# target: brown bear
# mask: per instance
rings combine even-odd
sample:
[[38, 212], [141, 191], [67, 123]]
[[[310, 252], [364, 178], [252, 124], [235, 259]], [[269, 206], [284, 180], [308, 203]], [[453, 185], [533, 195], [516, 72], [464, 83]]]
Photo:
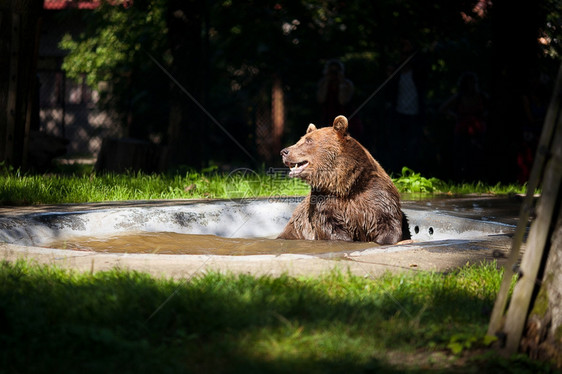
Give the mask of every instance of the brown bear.
[[380, 244], [394, 244], [403, 239], [410, 238], [406, 219], [401, 210], [399, 192], [388, 175], [379, 164], [363, 146], [348, 134], [348, 122], [345, 116], [337, 116], [333, 123], [333, 127], [317, 128], [311, 123], [305, 135], [294, 145], [282, 150], [281, 154], [284, 164], [290, 168], [289, 176], [302, 179], [311, 186], [310, 194], [298, 205], [284, 230], [277, 238], [284, 239], [371, 241]]

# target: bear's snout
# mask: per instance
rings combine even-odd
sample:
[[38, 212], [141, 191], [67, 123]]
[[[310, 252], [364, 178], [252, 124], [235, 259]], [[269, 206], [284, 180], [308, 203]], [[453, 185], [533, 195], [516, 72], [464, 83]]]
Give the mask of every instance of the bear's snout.
[[280, 154], [282, 154], [280, 155], [284, 157], [288, 156], [289, 152], [289, 148], [284, 148], [286, 149], [281, 150]]

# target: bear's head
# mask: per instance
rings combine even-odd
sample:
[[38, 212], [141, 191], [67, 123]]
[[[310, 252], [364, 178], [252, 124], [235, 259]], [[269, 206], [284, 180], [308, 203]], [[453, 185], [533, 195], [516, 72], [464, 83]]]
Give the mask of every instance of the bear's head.
[[309, 184], [314, 190], [341, 196], [348, 195], [352, 187], [357, 183], [361, 173], [367, 169], [373, 169], [375, 162], [367, 151], [354, 139], [348, 135], [348, 122], [345, 116], [337, 116], [334, 121], [332, 127], [316, 128], [314, 124], [309, 125], [305, 135], [295, 144], [281, 151], [283, 163], [290, 168], [289, 176], [300, 178]]

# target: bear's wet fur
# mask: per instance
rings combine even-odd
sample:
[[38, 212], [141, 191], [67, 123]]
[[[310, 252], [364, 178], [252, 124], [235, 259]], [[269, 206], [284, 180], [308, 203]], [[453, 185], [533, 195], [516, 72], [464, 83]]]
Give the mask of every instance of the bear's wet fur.
[[366, 241], [381, 244], [394, 244], [401, 240], [410, 238], [406, 218], [401, 210], [399, 192], [386, 172], [364, 147], [347, 133], [348, 122], [345, 116], [337, 116], [332, 127], [317, 128], [311, 123], [305, 135], [295, 144], [281, 151], [284, 164], [290, 168], [289, 176], [302, 179], [311, 186], [311, 192], [297, 207], [284, 230], [278, 238], [287, 239]]

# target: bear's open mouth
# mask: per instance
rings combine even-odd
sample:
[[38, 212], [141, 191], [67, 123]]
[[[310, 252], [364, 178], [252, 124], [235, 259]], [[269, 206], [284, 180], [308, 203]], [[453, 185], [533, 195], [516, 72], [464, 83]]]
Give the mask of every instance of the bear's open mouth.
[[287, 162], [285, 163], [290, 169], [289, 176], [293, 177], [299, 174], [309, 165], [309, 161], [304, 161], [296, 163]]

